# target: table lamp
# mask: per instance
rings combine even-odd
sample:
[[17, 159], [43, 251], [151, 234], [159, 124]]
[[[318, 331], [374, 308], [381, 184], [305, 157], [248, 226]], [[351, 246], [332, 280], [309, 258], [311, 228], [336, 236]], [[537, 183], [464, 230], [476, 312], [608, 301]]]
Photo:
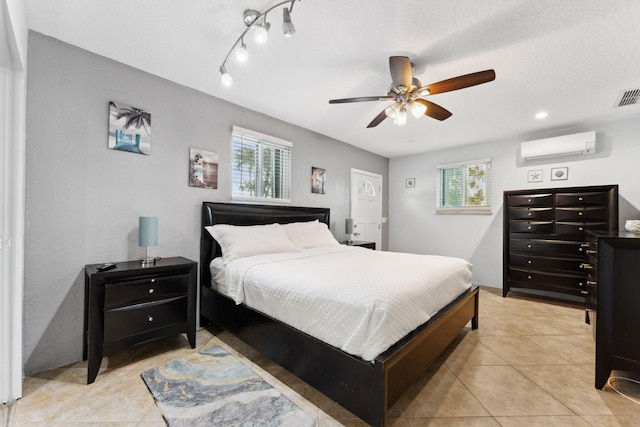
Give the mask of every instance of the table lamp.
[[351, 244], [352, 242], [351, 238], [354, 230], [354, 220], [351, 218], [346, 218], [345, 221], [345, 232], [347, 235], [347, 244]]
[[158, 245], [158, 217], [139, 217], [139, 247], [147, 247], [147, 257], [140, 260], [142, 266], [146, 266], [155, 264], [155, 257], [150, 257], [150, 247]]

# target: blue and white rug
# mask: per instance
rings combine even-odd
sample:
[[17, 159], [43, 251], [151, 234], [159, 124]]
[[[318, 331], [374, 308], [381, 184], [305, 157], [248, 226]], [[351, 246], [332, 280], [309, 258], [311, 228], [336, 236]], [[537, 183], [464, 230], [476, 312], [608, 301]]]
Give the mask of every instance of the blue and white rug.
[[165, 365], [145, 371], [141, 375], [169, 427], [188, 426], [264, 426], [315, 427], [315, 420], [246, 366], [220, 346], [214, 346], [189, 357], [176, 360]]

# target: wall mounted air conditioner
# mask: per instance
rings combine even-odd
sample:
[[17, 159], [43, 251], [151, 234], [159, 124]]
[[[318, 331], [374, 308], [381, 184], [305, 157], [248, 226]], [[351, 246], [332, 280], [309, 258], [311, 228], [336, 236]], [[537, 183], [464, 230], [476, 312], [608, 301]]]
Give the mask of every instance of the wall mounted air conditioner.
[[580, 133], [524, 142], [521, 143], [521, 161], [528, 162], [570, 156], [582, 156], [595, 154], [596, 150], [596, 131]]

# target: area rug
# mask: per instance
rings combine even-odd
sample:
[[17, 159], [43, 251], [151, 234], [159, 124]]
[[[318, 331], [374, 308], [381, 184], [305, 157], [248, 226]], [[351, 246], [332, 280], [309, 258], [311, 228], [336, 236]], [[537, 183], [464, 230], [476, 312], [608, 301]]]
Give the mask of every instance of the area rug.
[[189, 357], [176, 360], [159, 367], [142, 372], [141, 376], [154, 398], [168, 426], [172, 427], [189, 426], [273, 426], [310, 427], [315, 426], [315, 420], [221, 346], [213, 346]]

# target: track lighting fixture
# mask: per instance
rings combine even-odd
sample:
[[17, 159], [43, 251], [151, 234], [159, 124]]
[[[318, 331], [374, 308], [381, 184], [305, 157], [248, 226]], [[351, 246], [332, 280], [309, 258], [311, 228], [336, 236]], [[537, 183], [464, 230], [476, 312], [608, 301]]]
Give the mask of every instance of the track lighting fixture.
[[247, 27], [240, 35], [227, 54], [220, 67], [221, 81], [224, 86], [231, 86], [233, 82], [232, 76], [227, 72], [226, 65], [229, 57], [232, 51], [236, 50], [236, 59], [240, 62], [245, 62], [248, 58], [248, 51], [244, 37], [251, 29], [256, 42], [260, 44], [266, 43], [271, 25], [267, 20], [267, 13], [278, 7], [288, 4], [291, 4], [283, 9], [283, 20], [282, 31], [286, 37], [291, 37], [295, 32], [295, 28], [291, 20], [291, 14], [295, 2], [300, 0], [286, 0], [278, 3], [261, 13], [256, 10], [250, 9], [245, 10], [243, 16], [244, 23]]

